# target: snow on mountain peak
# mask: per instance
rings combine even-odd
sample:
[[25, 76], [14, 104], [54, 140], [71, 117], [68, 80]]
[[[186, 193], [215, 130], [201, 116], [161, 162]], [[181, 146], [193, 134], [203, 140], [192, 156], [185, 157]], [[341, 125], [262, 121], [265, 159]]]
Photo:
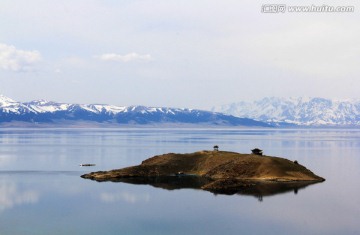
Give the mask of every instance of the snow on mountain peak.
[[0, 106], [5, 106], [13, 103], [17, 103], [16, 101], [3, 95], [0, 95]]
[[44, 105], [50, 103], [49, 101], [42, 99], [38, 99], [40, 100], [36, 100], [29, 102], [30, 104], [39, 105]]
[[300, 125], [352, 125], [360, 125], [360, 104], [359, 100], [350, 100], [328, 99], [316, 97], [315, 98], [305, 97], [297, 97], [285, 98], [271, 97], [269, 98], [264, 98], [258, 101], [234, 103], [213, 108], [212, 110], [221, 112], [239, 117], [243, 117], [252, 118], [256, 120], [268, 122], [283, 122]]
[[268, 127], [268, 124], [248, 119], [237, 118], [232, 116], [208, 111], [197, 110], [176, 108], [152, 107], [140, 106], [120, 106], [96, 104], [76, 104], [60, 103], [43, 100], [37, 100], [22, 103], [14, 101], [4, 96], [0, 96], [0, 124], [9, 122], [18, 121], [23, 125], [23, 122], [35, 124], [42, 123], [53, 125], [76, 125], [80, 125], [92, 123], [109, 125], [128, 124], [143, 124], [160, 125], [164, 124], [169, 125], [196, 125], [194, 124], [209, 125], [254, 126]]

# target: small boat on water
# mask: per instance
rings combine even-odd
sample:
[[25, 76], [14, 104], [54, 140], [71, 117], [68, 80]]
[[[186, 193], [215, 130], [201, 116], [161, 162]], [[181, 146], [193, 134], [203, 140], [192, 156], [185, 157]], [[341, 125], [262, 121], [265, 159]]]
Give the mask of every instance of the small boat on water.
[[184, 172], [180, 171], [176, 173], [175, 176], [180, 176], [184, 175]]
[[83, 166], [95, 166], [97, 164], [82, 164], [78, 165], [82, 167]]

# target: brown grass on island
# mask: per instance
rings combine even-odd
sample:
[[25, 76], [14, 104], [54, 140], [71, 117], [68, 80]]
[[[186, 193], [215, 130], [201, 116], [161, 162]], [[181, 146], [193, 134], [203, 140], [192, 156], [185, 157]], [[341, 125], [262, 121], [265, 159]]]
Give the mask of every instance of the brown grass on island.
[[119, 181], [120, 179], [137, 178], [162, 177], [188, 175], [193, 175], [206, 178], [209, 183], [202, 185], [201, 188], [207, 190], [212, 191], [216, 190], [220, 191], [225, 190], [230, 188], [235, 189], [238, 187], [244, 186], [244, 182], [268, 181], [275, 182], [323, 182], [325, 179], [316, 175], [308, 169], [300, 164], [296, 161], [292, 161], [282, 158], [262, 155], [250, 154], [242, 154], [234, 152], [220, 151], [199, 151], [199, 152], [184, 154], [171, 153], [155, 156], [144, 161], [139, 165], [115, 170], [95, 172], [83, 175], [81, 177], [98, 181]]

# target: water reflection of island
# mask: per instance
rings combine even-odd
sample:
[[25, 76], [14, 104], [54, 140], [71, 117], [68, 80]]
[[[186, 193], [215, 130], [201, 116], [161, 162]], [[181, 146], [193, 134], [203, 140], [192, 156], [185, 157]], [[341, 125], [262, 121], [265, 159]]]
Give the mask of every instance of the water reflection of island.
[[187, 154], [179, 154], [171, 153], [155, 156], [144, 161], [140, 165], [107, 171], [94, 172], [82, 175], [83, 178], [99, 181], [112, 181], [125, 182], [137, 184], [147, 184], [166, 189], [194, 188], [206, 190], [218, 194], [235, 194], [252, 195], [256, 196], [261, 200], [263, 196], [267, 196], [289, 191], [296, 191], [312, 183], [325, 181], [325, 179], [316, 175], [304, 166], [295, 161], [291, 161], [283, 158], [262, 155], [261, 149], [253, 149], [253, 154], [243, 154], [218, 150], [218, 146], [214, 146], [214, 151], [203, 151]]
[[[264, 197], [280, 194], [294, 192], [292, 193], [297, 194], [299, 190], [303, 189], [310, 185], [317, 183], [315, 182], [308, 182], [304, 181], [298, 182], [274, 182], [268, 181], [264, 182], [258, 181], [243, 181], [242, 184], [236, 184], [240, 187], [227, 190], [207, 190], [217, 195], [217, 194], [230, 195], [237, 195], [252, 196], [256, 197], [260, 201], [262, 201]], [[212, 182], [211, 180], [203, 177], [193, 176], [185, 175], [187, 176], [178, 176], [156, 177], [146, 177], [122, 178], [111, 181], [114, 182], [119, 182], [132, 184], [145, 185], [150, 185], [154, 187], [163, 189], [168, 190], [191, 189], [204, 189], [202, 187]]]

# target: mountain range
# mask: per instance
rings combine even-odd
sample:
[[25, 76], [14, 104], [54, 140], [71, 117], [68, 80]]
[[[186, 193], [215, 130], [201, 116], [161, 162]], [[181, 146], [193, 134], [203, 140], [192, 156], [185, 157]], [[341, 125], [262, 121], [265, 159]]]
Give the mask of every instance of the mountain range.
[[360, 100], [342, 100], [318, 98], [307, 98], [305, 97], [289, 98], [268, 97], [260, 100], [247, 102], [243, 101], [212, 108], [212, 111], [220, 112], [238, 117], [249, 118], [268, 123], [277, 126], [295, 126], [344, 127], [351, 127], [360, 126]]
[[242, 126], [269, 127], [269, 124], [247, 118], [241, 118], [216, 112], [206, 111], [193, 109], [181, 108], [148, 107], [142, 106], [121, 106], [97, 104], [77, 104], [61, 103], [43, 100], [37, 100], [29, 102], [18, 102], [0, 94], [0, 126], [31, 126], [35, 125], [60, 126], [90, 126], [101, 126], [106, 125], [110, 126], [127, 125], [184, 126], [188, 125], [193, 126]]

